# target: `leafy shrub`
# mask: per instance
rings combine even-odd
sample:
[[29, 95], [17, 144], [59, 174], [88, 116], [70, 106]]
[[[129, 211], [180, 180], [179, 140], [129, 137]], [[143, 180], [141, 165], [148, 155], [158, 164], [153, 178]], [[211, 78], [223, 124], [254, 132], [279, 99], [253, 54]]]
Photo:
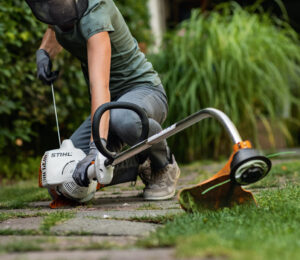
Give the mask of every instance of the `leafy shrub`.
[[[51, 141], [55, 139], [53, 111], [51, 94], [49, 86], [44, 86], [36, 78], [35, 52], [38, 48], [44, 31], [46, 30], [47, 26], [37, 21], [33, 16], [25, 1], [20, 0], [14, 1], [10, 0], [2, 3], [0, 7], [0, 118], [1, 122], [0, 129], [0, 144], [1, 154], [9, 155], [14, 158], [24, 150], [34, 151], [38, 153], [43, 151], [47, 147], [54, 145]], [[70, 57], [69, 53], [63, 52], [56, 62], [56, 68], [60, 66], [62, 77], [54, 84], [57, 91], [57, 95], [58, 111], [60, 116], [62, 131], [66, 136], [82, 121], [88, 110], [88, 102], [80, 97], [87, 95], [87, 90], [80, 71], [80, 64]], [[15, 143], [17, 139], [25, 144], [21, 148], [17, 147]]]
[[[2, 2], [0, 6], [0, 123], [0, 156], [7, 156], [15, 161], [17, 156], [20, 162], [24, 160], [24, 156], [33, 156], [42, 154], [45, 150], [57, 147], [57, 139], [55, 127], [55, 120], [53, 114], [51, 90], [48, 86], [42, 85], [36, 77], [35, 52], [39, 47], [43, 34], [47, 27], [34, 18], [29, 7], [24, 0], [8, 0]], [[54, 68], [60, 70], [60, 79], [55, 82], [56, 98], [62, 137], [67, 139], [71, 134], [89, 114], [90, 109], [87, 86], [82, 75], [79, 62], [66, 52], [62, 52], [55, 61]], [[138, 41], [149, 43], [150, 39], [148, 20], [147, 0], [138, 1], [128, 0], [115, 0]]]
[[[208, 14], [204, 14], [197, 10], [192, 13], [192, 17], [178, 26], [174, 32], [167, 35], [160, 53], [152, 57], [154, 65], [161, 75], [169, 98], [169, 114], [167, 125], [175, 122], [205, 107], [215, 107], [226, 113], [233, 121], [241, 132], [243, 136], [256, 141], [258, 132], [257, 125], [258, 120], [262, 122], [269, 131], [269, 138], [273, 137], [271, 124], [275, 123], [290, 141], [293, 137], [287, 126], [292, 123], [299, 132], [299, 121], [300, 49], [298, 36], [288, 24], [280, 20], [273, 18], [267, 13], [252, 13], [242, 9], [236, 4], [222, 6]], [[169, 142], [177, 157], [189, 162], [196, 158], [218, 155], [228, 150], [228, 139], [219, 124], [211, 120], [206, 120], [186, 130], [175, 138], [171, 138]]]
[[21, 181], [22, 180], [35, 179], [37, 180], [40, 164], [41, 158], [39, 157], [33, 157], [31, 156], [26, 158], [22, 158], [18, 157], [13, 160], [9, 157], [7, 156], [1, 156], [0, 159], [0, 185], [2, 181], [2, 179], [7, 180]]

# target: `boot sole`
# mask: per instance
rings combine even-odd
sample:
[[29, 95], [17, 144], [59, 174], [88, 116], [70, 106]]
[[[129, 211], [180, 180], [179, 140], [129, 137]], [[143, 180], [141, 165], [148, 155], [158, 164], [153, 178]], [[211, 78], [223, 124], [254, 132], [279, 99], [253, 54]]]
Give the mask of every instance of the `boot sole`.
[[152, 201], [167, 200], [173, 198], [175, 196], [176, 190], [173, 191], [173, 192], [164, 196], [157, 197], [147, 196], [144, 195], [144, 200], [147, 201]]

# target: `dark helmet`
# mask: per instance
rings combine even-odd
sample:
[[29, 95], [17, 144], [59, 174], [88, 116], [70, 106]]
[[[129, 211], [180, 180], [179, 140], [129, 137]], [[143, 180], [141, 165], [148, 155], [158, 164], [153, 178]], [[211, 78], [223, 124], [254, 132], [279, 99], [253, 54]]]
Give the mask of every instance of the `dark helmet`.
[[72, 23], [81, 18], [88, 7], [88, 0], [25, 0], [30, 7], [32, 11], [36, 18], [45, 23], [51, 25], [57, 25], [59, 26]]

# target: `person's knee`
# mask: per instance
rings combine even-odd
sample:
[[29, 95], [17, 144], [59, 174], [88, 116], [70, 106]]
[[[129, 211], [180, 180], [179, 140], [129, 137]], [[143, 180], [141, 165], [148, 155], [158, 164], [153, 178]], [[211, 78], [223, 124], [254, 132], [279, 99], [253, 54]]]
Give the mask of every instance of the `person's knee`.
[[[122, 141], [129, 145], [133, 145], [138, 142], [141, 135], [142, 129], [142, 125], [141, 121], [139, 117], [135, 112], [127, 110], [121, 110], [111, 110], [110, 125], [112, 129]], [[162, 130], [161, 126], [158, 122], [151, 118], [149, 118], [149, 132], [148, 137], [158, 133]]]
[[139, 117], [135, 112], [127, 110], [116, 109], [111, 111], [110, 120], [110, 126], [111, 128], [118, 137], [124, 142], [130, 145], [133, 145], [137, 143], [140, 136], [141, 135], [142, 127], [141, 121]]
[[160, 132], [162, 129], [161, 125], [155, 120], [151, 118], [149, 118], [149, 134], [147, 135], [151, 136]]

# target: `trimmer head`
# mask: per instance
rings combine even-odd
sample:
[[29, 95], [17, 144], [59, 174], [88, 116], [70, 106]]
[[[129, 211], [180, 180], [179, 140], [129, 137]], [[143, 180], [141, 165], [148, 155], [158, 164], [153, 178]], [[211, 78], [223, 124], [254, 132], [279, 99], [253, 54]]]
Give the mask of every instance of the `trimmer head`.
[[252, 148], [250, 141], [244, 141], [234, 145], [232, 155], [224, 167], [216, 174], [211, 178], [195, 186], [181, 190], [178, 195], [179, 201], [183, 209], [187, 211], [196, 211], [204, 209], [211, 209], [215, 210], [220, 208], [231, 207], [237, 204], [256, 204], [255, 200], [251, 192], [244, 189], [240, 186], [257, 182], [267, 175], [271, 168], [271, 161], [266, 157], [259, 155], [258, 151]]
[[234, 155], [231, 164], [231, 171], [230, 176], [231, 180], [239, 185], [248, 185], [257, 182], [263, 178], [267, 175], [271, 168], [271, 161], [267, 158], [259, 154], [257, 150], [253, 149], [246, 148], [238, 151]]

